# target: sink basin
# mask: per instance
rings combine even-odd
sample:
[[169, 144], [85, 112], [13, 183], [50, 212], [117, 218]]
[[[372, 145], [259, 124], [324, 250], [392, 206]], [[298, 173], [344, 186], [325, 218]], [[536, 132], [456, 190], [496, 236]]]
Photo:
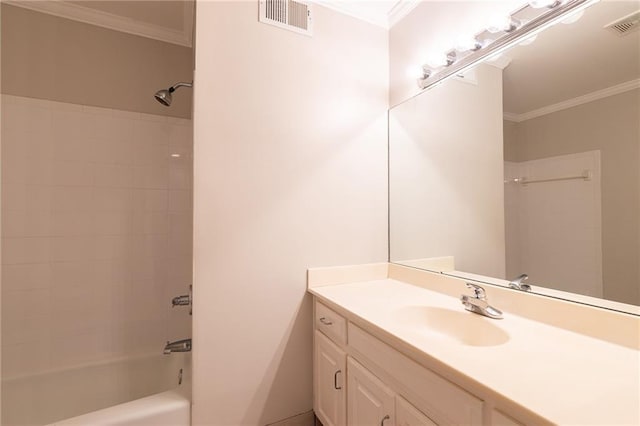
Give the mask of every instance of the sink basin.
[[496, 346], [506, 343], [509, 339], [509, 335], [499, 327], [492, 323], [494, 320], [463, 310], [457, 311], [443, 308], [419, 306], [407, 306], [396, 311], [397, 318], [411, 327], [415, 327], [419, 333], [429, 334], [439, 338], [443, 338], [469, 346]]

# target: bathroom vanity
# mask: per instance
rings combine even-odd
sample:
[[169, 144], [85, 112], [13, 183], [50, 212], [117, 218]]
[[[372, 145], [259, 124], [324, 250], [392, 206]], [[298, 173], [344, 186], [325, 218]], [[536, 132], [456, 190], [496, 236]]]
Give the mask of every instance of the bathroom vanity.
[[489, 303], [504, 312], [504, 319], [492, 319], [466, 311], [459, 300], [460, 295], [470, 293], [463, 280], [392, 264], [358, 266], [309, 270], [308, 287], [314, 298], [314, 411], [324, 426], [357, 425], [406, 426], [413, 425], [640, 424], [640, 358], [639, 345], [640, 317], [507, 290], [485, 285]]

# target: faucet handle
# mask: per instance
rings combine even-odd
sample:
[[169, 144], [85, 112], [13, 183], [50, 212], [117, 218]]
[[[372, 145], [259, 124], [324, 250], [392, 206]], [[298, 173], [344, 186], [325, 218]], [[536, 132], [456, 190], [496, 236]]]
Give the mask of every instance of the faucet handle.
[[466, 286], [474, 291], [475, 298], [483, 300], [486, 299], [486, 294], [484, 288], [478, 285], [472, 283], [466, 282]]

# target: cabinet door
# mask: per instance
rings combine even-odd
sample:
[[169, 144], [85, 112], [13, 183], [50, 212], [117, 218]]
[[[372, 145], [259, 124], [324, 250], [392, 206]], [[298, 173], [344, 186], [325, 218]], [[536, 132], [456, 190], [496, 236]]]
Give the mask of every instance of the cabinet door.
[[396, 399], [396, 426], [436, 426], [438, 425], [407, 401], [401, 397], [397, 396]]
[[324, 426], [342, 426], [346, 424], [346, 393], [345, 389], [346, 367], [346, 354], [321, 333], [316, 330], [315, 335], [314, 366], [314, 411]]
[[394, 399], [395, 394], [376, 377], [353, 359], [349, 357], [347, 374], [348, 380], [347, 387], [348, 425], [353, 426], [395, 426]]

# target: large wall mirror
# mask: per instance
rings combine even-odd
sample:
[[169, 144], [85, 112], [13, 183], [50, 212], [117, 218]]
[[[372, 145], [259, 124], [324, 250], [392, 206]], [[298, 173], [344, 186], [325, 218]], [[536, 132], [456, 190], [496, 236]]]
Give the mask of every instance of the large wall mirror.
[[528, 274], [532, 292], [569, 299], [638, 314], [640, 302], [640, 31], [637, 26], [609, 28], [610, 24], [640, 11], [639, 2], [602, 0], [566, 22], [557, 24], [459, 77], [448, 80], [391, 109], [390, 118], [390, 258], [392, 262], [496, 284], [506, 285], [521, 274]]

